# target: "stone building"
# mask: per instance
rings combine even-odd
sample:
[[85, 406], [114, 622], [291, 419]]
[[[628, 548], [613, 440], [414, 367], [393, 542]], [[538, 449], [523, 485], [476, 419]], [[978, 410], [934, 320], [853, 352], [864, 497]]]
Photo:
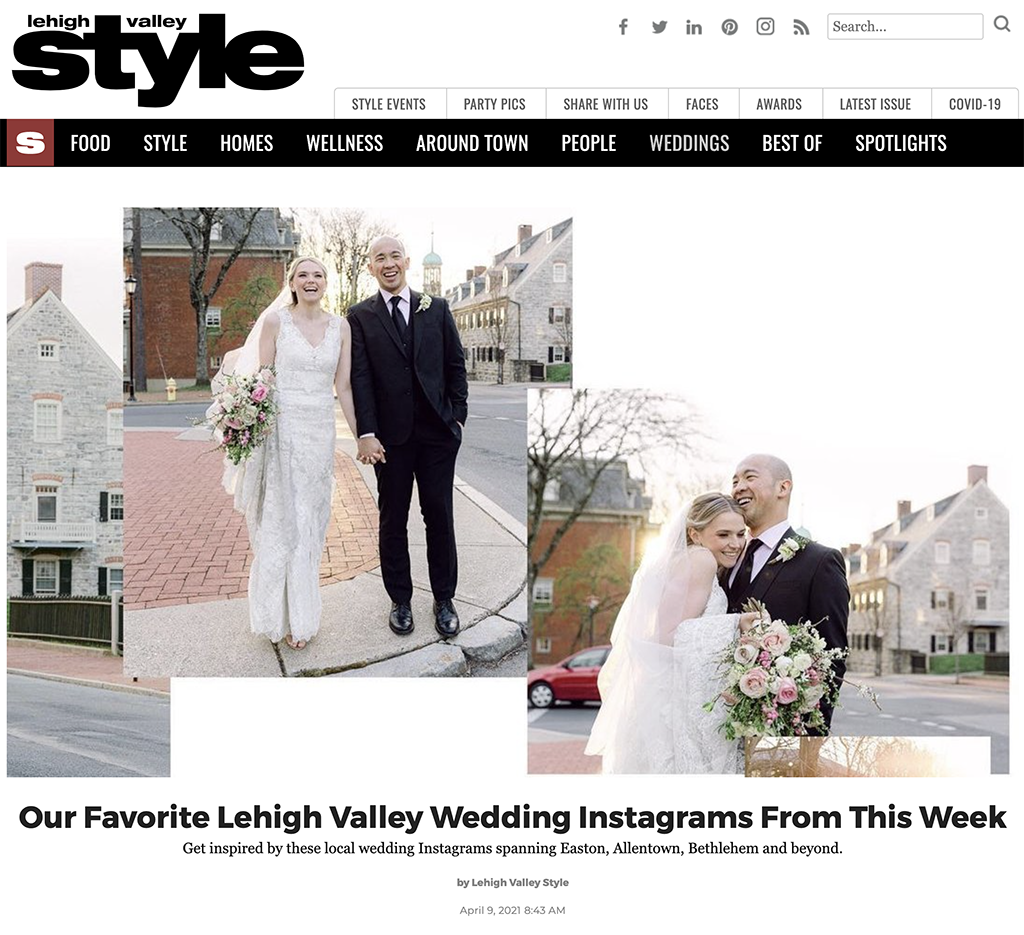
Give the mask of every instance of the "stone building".
[[[532, 659], [537, 666], [553, 663], [591, 644], [591, 622], [594, 646], [607, 643], [614, 620], [647, 542], [659, 529], [650, 521], [651, 499], [645, 493], [643, 480], [630, 476], [626, 462], [611, 462], [603, 472], [585, 509], [570, 527], [534, 581], [531, 605]], [[534, 548], [537, 555], [545, 549], [557, 529], [579, 501], [578, 491], [583, 481], [582, 474], [570, 465], [545, 490], [542, 522]], [[567, 593], [567, 573], [575, 569], [578, 578], [593, 574], [595, 594], [590, 594], [583, 581]], [[588, 598], [595, 598], [601, 609], [589, 620]], [[607, 567], [597, 569], [587, 565], [599, 557]]]
[[[174, 378], [179, 387], [194, 384], [196, 375], [196, 318], [189, 295], [190, 248], [181, 232], [157, 209], [141, 209], [142, 269], [133, 271], [144, 293], [145, 370], [148, 390], [163, 389], [166, 377]], [[294, 231], [291, 219], [281, 215], [277, 208], [262, 208], [248, 240], [212, 300], [206, 314], [208, 365], [211, 376], [219, 367], [224, 353], [243, 344], [246, 329], [232, 329], [225, 307], [245, 293], [246, 285], [263, 276], [273, 285], [270, 299], [279, 292], [289, 263], [298, 253], [299, 234]], [[235, 244], [231, 211], [225, 208], [224, 221], [211, 231], [210, 282]], [[126, 256], [130, 258], [131, 234], [126, 225], [125, 244]]]
[[505, 380], [530, 380], [530, 367], [571, 362], [572, 343], [572, 219], [566, 219], [534, 235], [532, 225], [520, 225], [515, 244], [495, 256], [490, 267], [480, 266], [466, 272], [466, 280], [446, 293], [466, 352], [467, 371], [471, 379], [496, 380], [500, 371]]
[[62, 301], [62, 272], [60, 264], [32, 263], [25, 268], [26, 302], [7, 317], [7, 513], [8, 517], [7, 578], [9, 595], [98, 595], [122, 588], [123, 472], [121, 370], [86, 331]]
[[968, 468], [968, 485], [962, 490], [915, 511], [910, 501], [899, 501], [893, 521], [872, 533], [867, 544], [846, 548], [851, 596], [851, 614], [849, 620], [850, 664], [852, 669], [882, 673], [924, 671], [935, 654], [1008, 652], [1009, 648], [1009, 511], [987, 485], [987, 467], [974, 465]]

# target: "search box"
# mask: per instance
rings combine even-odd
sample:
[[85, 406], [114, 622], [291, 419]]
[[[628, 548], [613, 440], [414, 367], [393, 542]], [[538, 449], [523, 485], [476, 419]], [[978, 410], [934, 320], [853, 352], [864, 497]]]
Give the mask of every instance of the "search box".
[[828, 14], [828, 39], [833, 40], [969, 40], [982, 39], [984, 31], [984, 14], [881, 14]]

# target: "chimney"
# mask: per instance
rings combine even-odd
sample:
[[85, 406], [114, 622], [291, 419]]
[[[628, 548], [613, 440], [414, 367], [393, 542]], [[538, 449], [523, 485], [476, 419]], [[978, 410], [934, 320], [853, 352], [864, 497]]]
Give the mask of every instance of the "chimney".
[[987, 466], [975, 465], [968, 466], [968, 486], [972, 487], [980, 481], [987, 482]]
[[517, 243], [521, 243], [532, 236], [532, 225], [522, 224], [518, 226]]
[[912, 509], [910, 500], [899, 500], [897, 503], [897, 518], [901, 519], [910, 513]]
[[486, 271], [487, 267], [485, 266], [477, 266], [474, 268], [473, 275], [474, 277], [483, 275]]
[[37, 299], [49, 288], [57, 298], [61, 299], [62, 275], [62, 264], [34, 262], [25, 266], [25, 298], [27, 302], [33, 302]]
[[474, 275], [473, 269], [467, 269], [465, 275], [465, 281], [468, 282], [472, 280]]

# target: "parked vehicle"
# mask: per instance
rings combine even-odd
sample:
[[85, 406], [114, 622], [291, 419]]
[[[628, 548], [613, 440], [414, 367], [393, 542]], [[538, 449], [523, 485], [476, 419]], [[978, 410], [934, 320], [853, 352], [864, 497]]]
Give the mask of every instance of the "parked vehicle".
[[528, 697], [531, 706], [545, 709], [558, 701], [566, 701], [576, 705], [588, 701], [601, 701], [597, 683], [599, 673], [612, 646], [605, 645], [582, 650], [555, 664], [538, 668], [529, 672], [527, 677]]

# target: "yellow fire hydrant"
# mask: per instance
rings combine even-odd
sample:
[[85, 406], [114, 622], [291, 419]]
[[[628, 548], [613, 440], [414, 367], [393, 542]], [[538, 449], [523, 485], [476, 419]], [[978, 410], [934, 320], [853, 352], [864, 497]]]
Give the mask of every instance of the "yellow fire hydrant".
[[168, 378], [166, 382], [166, 387], [167, 401], [172, 402], [176, 401], [177, 384], [174, 378]]

